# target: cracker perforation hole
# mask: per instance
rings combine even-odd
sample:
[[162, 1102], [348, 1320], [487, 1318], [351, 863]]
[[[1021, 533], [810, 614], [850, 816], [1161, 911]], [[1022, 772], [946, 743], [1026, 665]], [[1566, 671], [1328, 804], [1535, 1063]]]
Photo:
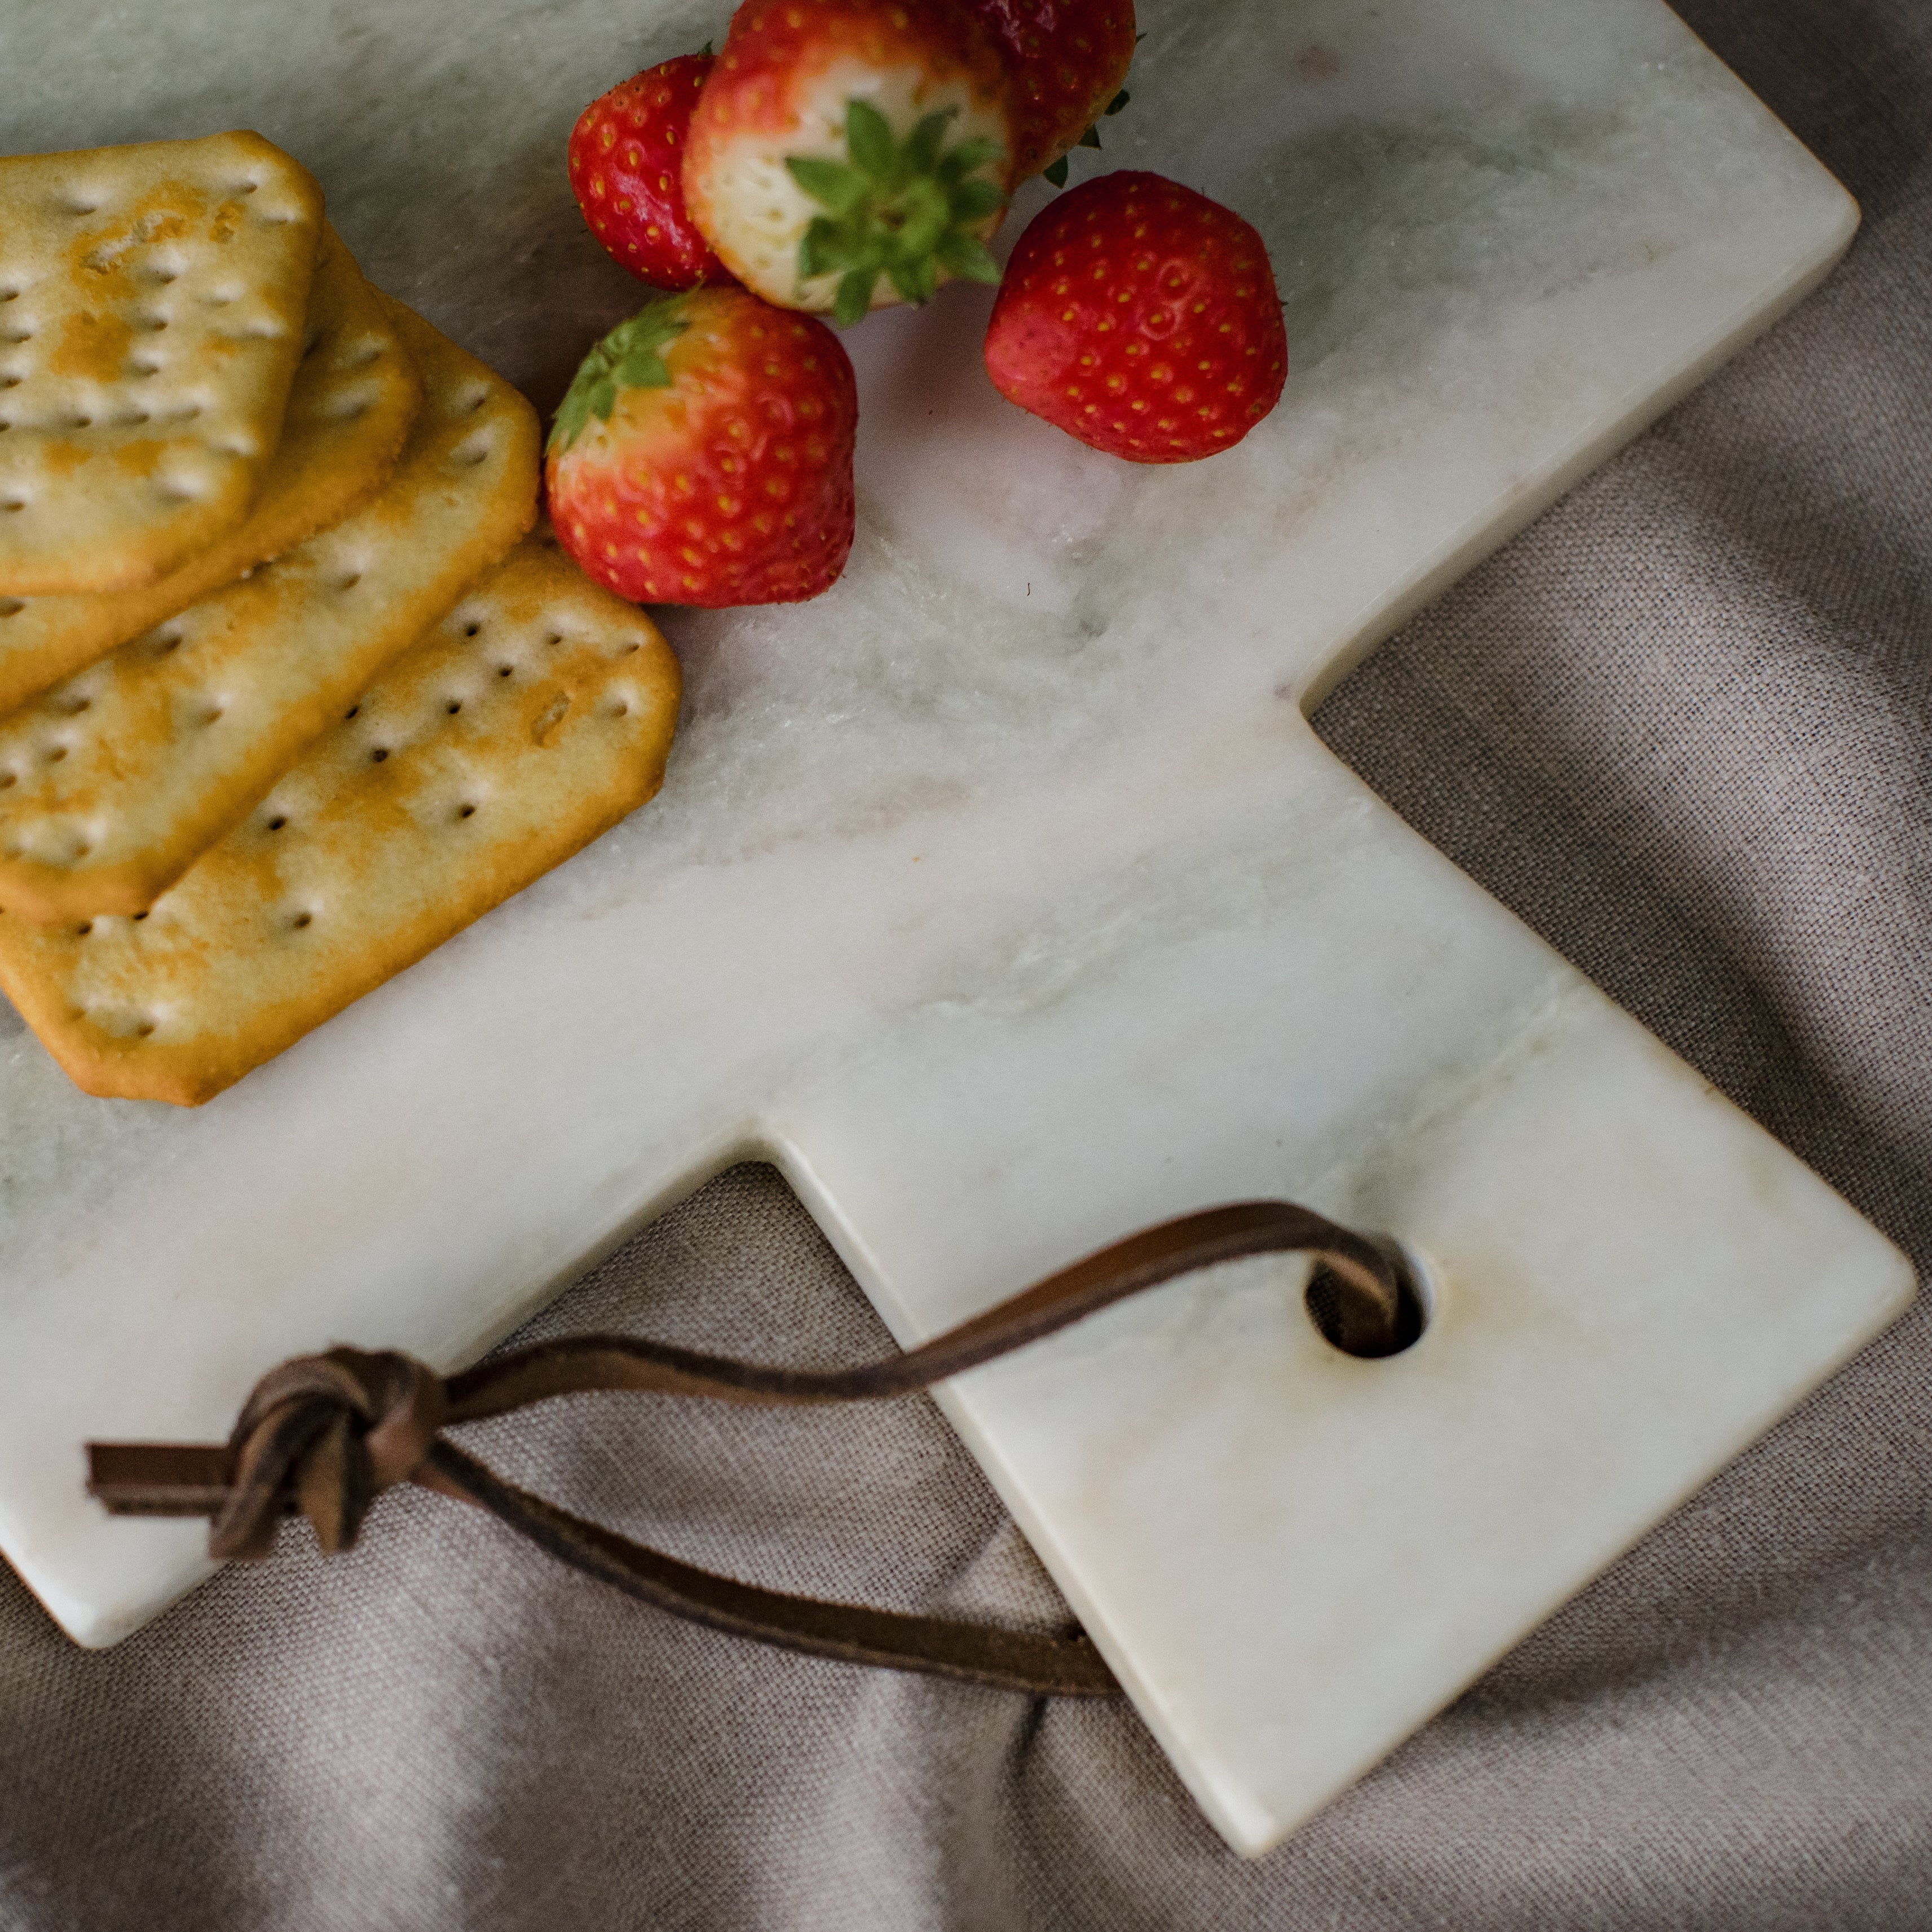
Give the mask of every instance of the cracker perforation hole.
[[68, 716], [76, 716], [91, 709], [91, 699], [85, 695], [74, 697], [67, 702], [64, 708]]
[[136, 1037], [145, 1039], [152, 1036], [156, 1031], [156, 1022], [152, 1019], [146, 1019], [138, 1024], [134, 1030]]
[[362, 580], [362, 574], [358, 571], [346, 574], [338, 579], [333, 587], [339, 594], [352, 590]]
[[452, 460], [466, 467], [474, 467], [485, 461], [491, 453], [488, 443], [476, 442], [462, 445], [452, 452]]
[[463, 634], [466, 638], [473, 638], [479, 634], [482, 627], [479, 622], [472, 622], [464, 626]]
[[271, 832], [277, 832], [286, 826], [288, 822], [286, 814], [278, 814], [266, 820], [266, 830]]
[[24, 600], [9, 598], [0, 598], [0, 620], [17, 615], [26, 608]]
[[458, 713], [461, 709], [461, 701], [458, 700], [451, 700], [446, 704], [445, 709], [447, 715], [454, 716]]
[[459, 820], [466, 819], [474, 814], [477, 808], [474, 804], [466, 802], [459, 808], [456, 815]]
[[67, 748], [63, 746], [56, 745], [47, 748], [44, 755], [49, 764], [63, 760], [68, 754]]
[[135, 922], [145, 921], [149, 916], [149, 910], [144, 910], [131, 915]]
[[502, 664], [497, 668], [497, 674], [500, 677], [506, 678], [512, 676], [514, 673], [514, 667], [509, 664]]
[[313, 914], [305, 910], [295, 914], [289, 922], [291, 928], [298, 930], [306, 928], [313, 922]]
[[0, 790], [10, 788], [17, 782], [18, 775], [11, 770], [0, 772]]
[[372, 763], [379, 764], [386, 760], [389, 755], [388, 748], [376, 747], [372, 752], [370, 756]]
[[351, 706], [344, 715], [345, 722], [353, 720], [359, 713], [360, 707], [359, 703]]

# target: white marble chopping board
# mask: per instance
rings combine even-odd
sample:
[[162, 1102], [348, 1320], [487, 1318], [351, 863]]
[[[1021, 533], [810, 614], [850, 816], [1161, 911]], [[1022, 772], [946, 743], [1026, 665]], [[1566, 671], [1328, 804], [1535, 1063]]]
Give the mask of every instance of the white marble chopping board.
[[[1332, 1351], [1304, 1316], [1294, 1268], [1256, 1262], [1175, 1286], [957, 1384], [941, 1398], [1206, 1810], [1239, 1850], [1262, 1850], [1392, 1746], [1898, 1312], [1912, 1286], [1904, 1259], [1833, 1194], [1396, 820], [1318, 744], [1305, 713], [1359, 655], [1804, 292], [1850, 238], [1848, 200], [1655, 0], [1142, 0], [1146, 42], [1103, 163], [1156, 167], [1232, 203], [1263, 228], [1286, 297], [1292, 369], [1282, 407], [1240, 448], [1198, 466], [1143, 472], [1086, 452], [1000, 401], [976, 359], [988, 298], [962, 289], [849, 337], [862, 381], [861, 533], [846, 579], [808, 607], [666, 620], [689, 683], [683, 730], [663, 796], [583, 856], [201, 1111], [87, 1100], [22, 1032], [0, 1042], [0, 1549], [76, 1639], [110, 1643], [206, 1573], [196, 1525], [107, 1520], [81, 1494], [85, 1438], [215, 1438], [263, 1369], [337, 1339], [467, 1360], [632, 1228], [728, 1162], [761, 1150], [780, 1162], [903, 1342], [928, 1335], [1100, 1243], [1184, 1208], [1257, 1194], [1291, 1198], [1406, 1242], [1426, 1272], [1432, 1320], [1408, 1354], [1372, 1364]], [[718, 34], [726, 8], [568, 0], [196, 0], [131, 12], [107, 0], [0, 0], [5, 152], [257, 126], [310, 164], [369, 272], [550, 404], [584, 346], [637, 299], [580, 228], [563, 179], [562, 141], [582, 103], [634, 68]]]

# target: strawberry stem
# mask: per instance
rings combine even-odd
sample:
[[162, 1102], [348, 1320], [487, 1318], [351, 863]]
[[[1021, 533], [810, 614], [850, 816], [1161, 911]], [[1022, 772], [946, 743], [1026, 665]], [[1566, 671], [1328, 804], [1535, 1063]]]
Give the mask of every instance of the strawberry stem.
[[608, 422], [621, 391], [634, 387], [670, 387], [674, 379], [663, 358], [663, 351], [689, 326], [683, 314], [683, 297], [679, 295], [653, 303], [609, 332], [586, 356], [556, 412], [547, 448], [554, 452], [568, 449], [593, 418]]
[[1003, 158], [997, 143], [974, 138], [946, 147], [945, 131], [956, 109], [925, 116], [900, 142], [884, 116], [868, 102], [854, 98], [848, 103], [845, 126], [848, 161], [800, 156], [788, 158], [786, 166], [801, 188], [829, 212], [813, 219], [800, 244], [799, 272], [802, 279], [838, 275], [833, 318], [841, 327], [853, 326], [868, 311], [879, 279], [884, 275], [902, 299], [916, 304], [932, 299], [940, 270], [962, 278], [997, 284], [1000, 274], [977, 231], [1006, 205], [1006, 196], [982, 171]]

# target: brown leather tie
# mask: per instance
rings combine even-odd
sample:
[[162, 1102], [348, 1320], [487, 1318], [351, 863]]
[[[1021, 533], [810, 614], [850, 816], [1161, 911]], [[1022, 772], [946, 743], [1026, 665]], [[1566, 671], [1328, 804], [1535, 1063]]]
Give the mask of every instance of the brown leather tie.
[[1100, 1654], [1084, 1635], [1061, 1638], [817, 1600], [768, 1590], [694, 1568], [580, 1519], [505, 1482], [441, 1434], [444, 1429], [566, 1394], [614, 1390], [662, 1393], [770, 1406], [887, 1398], [919, 1390], [1044, 1336], [1139, 1291], [1212, 1264], [1267, 1252], [1309, 1251], [1318, 1260], [1310, 1305], [1323, 1300], [1329, 1334], [1360, 1354], [1388, 1354], [1414, 1334], [1418, 1304], [1394, 1250], [1290, 1204], [1260, 1202], [1208, 1209], [1155, 1226], [1096, 1252], [910, 1352], [853, 1369], [813, 1370], [760, 1366], [624, 1336], [587, 1336], [538, 1344], [443, 1379], [409, 1356], [342, 1348], [284, 1363], [256, 1384], [226, 1445], [90, 1443], [90, 1491], [115, 1514], [211, 1516], [210, 1551], [218, 1558], [266, 1557], [284, 1515], [305, 1514], [326, 1552], [349, 1549], [375, 1496], [404, 1480], [484, 1508], [562, 1562], [672, 1614], [768, 1642], [842, 1660], [928, 1672], [1035, 1694], [1100, 1696], [1119, 1689]]

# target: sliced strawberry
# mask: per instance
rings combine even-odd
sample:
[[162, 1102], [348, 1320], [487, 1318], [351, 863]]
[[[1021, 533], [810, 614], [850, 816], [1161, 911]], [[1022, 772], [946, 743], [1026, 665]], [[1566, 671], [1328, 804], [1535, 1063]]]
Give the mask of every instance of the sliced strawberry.
[[1005, 205], [1012, 146], [1006, 68], [991, 38], [956, 0], [747, 0], [692, 116], [683, 180], [688, 209], [722, 260], [747, 286], [782, 307], [834, 313], [842, 326], [894, 301], [922, 302], [950, 276], [996, 282], [999, 272], [983, 246]]
[[815, 319], [777, 310], [738, 287], [693, 290], [653, 304], [608, 334], [586, 358], [556, 416], [546, 464], [550, 514], [560, 540], [588, 574], [630, 600], [714, 607], [798, 601], [820, 594], [838, 577], [855, 530], [852, 452], [858, 410], [851, 364], [836, 335]]
[[681, 182], [690, 116], [715, 60], [707, 53], [680, 56], [641, 72], [604, 94], [583, 110], [569, 140], [567, 161], [572, 189], [588, 225], [614, 260], [642, 279], [664, 289], [682, 289], [729, 279], [729, 274], [687, 214]]
[[1015, 178], [1058, 170], [1055, 184], [1064, 184], [1064, 157], [1076, 145], [1100, 146], [1094, 124], [1125, 104], [1123, 88], [1132, 59], [1137, 38], [1132, 0], [966, 0], [1005, 52], [1014, 82]]
[[1098, 177], [1058, 197], [1029, 226], [1012, 254], [985, 339], [986, 364], [996, 386], [1010, 400], [1094, 447], [1137, 462], [1190, 461], [1234, 446], [1276, 405], [1286, 380], [1286, 349], [1281, 310], [1264, 244], [1249, 223], [1209, 199], [1150, 172], [1124, 171]]

